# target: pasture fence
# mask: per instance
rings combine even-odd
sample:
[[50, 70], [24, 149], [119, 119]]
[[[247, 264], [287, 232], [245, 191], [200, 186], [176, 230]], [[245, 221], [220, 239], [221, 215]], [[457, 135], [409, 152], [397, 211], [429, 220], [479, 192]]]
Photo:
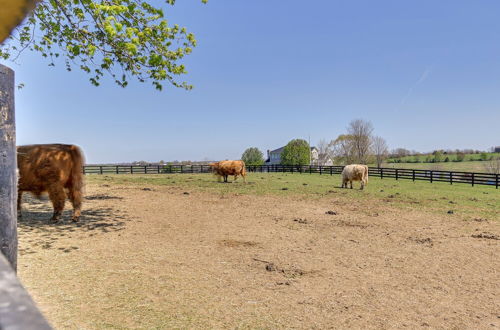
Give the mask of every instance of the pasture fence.
[[[383, 168], [369, 167], [369, 176], [384, 179], [388, 178], [398, 180], [427, 181], [431, 183], [436, 182], [444, 182], [452, 184], [457, 183], [469, 184], [473, 186], [478, 185], [494, 186], [497, 190], [500, 185], [500, 174], [456, 171], [448, 171], [413, 169], [391, 168]], [[83, 174], [178, 174], [210, 173], [210, 165], [88, 165], [83, 167]], [[284, 173], [313, 174], [328, 175], [341, 174], [344, 166], [285, 165], [247, 165], [246, 167], [248, 172], [270, 173]]]

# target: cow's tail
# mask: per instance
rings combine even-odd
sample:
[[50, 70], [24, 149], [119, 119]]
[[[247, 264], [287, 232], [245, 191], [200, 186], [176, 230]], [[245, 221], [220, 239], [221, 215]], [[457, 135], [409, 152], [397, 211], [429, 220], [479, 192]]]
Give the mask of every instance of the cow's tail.
[[70, 150], [73, 166], [71, 170], [71, 193], [74, 199], [79, 203], [81, 203], [84, 185], [83, 171], [83, 167], [85, 162], [83, 154], [79, 147], [72, 145]]
[[246, 183], [246, 166], [244, 162], [242, 160], [242, 169], [241, 174], [245, 183]]
[[363, 178], [366, 185], [368, 183], [369, 169], [367, 165], [364, 166], [365, 168], [364, 178]]

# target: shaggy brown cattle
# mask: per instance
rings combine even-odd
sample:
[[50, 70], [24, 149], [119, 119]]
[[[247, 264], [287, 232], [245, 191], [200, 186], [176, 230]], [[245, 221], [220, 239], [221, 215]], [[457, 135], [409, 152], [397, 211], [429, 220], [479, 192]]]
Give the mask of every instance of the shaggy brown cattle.
[[234, 181], [238, 180], [237, 179], [238, 175], [242, 176], [245, 183], [246, 183], [246, 169], [244, 161], [235, 161], [228, 160], [224, 161], [221, 161], [209, 164], [214, 174], [218, 176], [220, 181], [221, 176], [224, 178], [224, 182], [228, 182], [228, 175], [234, 175]]
[[56, 223], [62, 214], [67, 194], [73, 206], [73, 221], [78, 221], [81, 211], [83, 187], [83, 180], [82, 167], [84, 163], [84, 159], [81, 151], [76, 145], [52, 144], [43, 144], [39, 145], [17, 146], [17, 157], [19, 174], [18, 191], [18, 202], [17, 207], [20, 215], [21, 213], [21, 204], [23, 192], [30, 192], [39, 198], [42, 193], [47, 192], [53, 205], [54, 211], [51, 221]]
[[353, 189], [352, 182], [355, 181], [361, 181], [361, 191], [368, 182], [368, 166], [362, 165], [353, 164], [345, 166], [342, 172], [342, 188], [347, 188], [347, 183], [350, 182], [350, 188]]

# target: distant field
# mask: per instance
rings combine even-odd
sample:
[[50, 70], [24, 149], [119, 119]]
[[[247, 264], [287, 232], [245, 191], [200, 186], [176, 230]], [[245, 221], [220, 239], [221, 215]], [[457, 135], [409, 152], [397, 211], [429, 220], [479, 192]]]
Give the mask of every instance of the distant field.
[[[478, 153], [480, 154], [465, 154], [463, 160], [464, 162], [471, 161], [482, 161], [483, 154], [486, 156], [486, 160], [493, 159], [497, 157], [500, 157], [500, 153]], [[429, 155], [424, 155], [412, 156], [408, 156], [397, 158], [390, 158], [386, 161], [391, 162], [395, 160], [401, 160], [402, 162], [406, 162], [410, 161], [413, 162], [416, 160], [423, 162], [427, 157], [434, 158], [434, 155], [430, 154]], [[457, 154], [442, 154], [441, 157], [442, 158], [441, 162], [444, 162], [445, 158], [448, 158], [451, 163], [457, 159]]]
[[451, 162], [429, 163], [385, 163], [382, 167], [395, 168], [422, 169], [429, 170], [457, 171], [474, 172], [487, 172], [485, 166], [487, 162], [481, 161], [465, 161], [463, 162]]
[[36, 200], [25, 194], [22, 216], [18, 221], [19, 235], [18, 276], [55, 329], [325, 329], [329, 328], [348, 329], [486, 329], [500, 326], [498, 293], [500, 289], [497, 271], [500, 267], [500, 191], [492, 187], [406, 181], [372, 178], [365, 190], [340, 188], [339, 175], [250, 173], [247, 183], [220, 183], [210, 174], [136, 175], [90, 175], [86, 177], [86, 191], [80, 223], [71, 223], [69, 209], [64, 212], [65, 221], [54, 225], [47, 223], [52, 211], [48, 199]]

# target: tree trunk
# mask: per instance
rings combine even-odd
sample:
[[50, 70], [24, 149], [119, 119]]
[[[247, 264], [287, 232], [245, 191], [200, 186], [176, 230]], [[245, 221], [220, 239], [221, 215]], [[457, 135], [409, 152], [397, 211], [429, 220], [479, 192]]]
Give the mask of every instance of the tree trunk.
[[17, 177], [16, 172], [17, 166], [15, 128], [14, 87], [14, 71], [7, 67], [0, 64], [0, 250], [10, 263], [13, 269], [17, 270], [17, 211], [16, 207], [17, 195]]

